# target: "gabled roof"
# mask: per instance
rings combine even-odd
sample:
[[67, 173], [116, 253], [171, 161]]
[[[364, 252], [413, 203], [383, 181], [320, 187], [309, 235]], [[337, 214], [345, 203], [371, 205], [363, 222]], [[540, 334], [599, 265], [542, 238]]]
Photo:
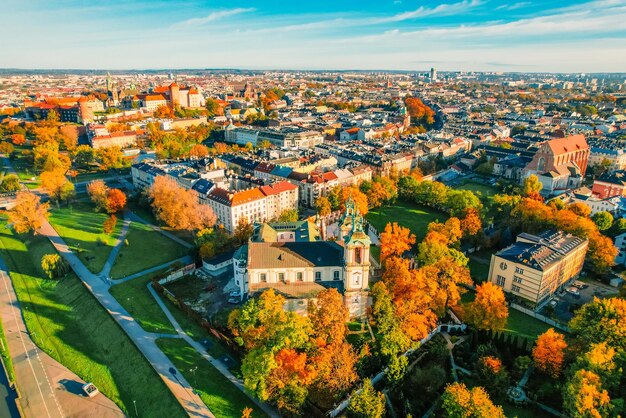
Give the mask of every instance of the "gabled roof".
[[584, 136], [581, 134], [551, 140], [547, 142], [548, 147], [550, 148], [554, 155], [559, 155], [580, 150], [588, 150], [589, 148]]

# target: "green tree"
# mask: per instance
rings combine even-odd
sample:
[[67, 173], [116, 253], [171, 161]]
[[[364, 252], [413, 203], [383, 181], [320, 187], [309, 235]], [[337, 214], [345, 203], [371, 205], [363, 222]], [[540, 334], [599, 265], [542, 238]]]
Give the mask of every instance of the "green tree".
[[596, 298], [591, 302], [586, 304], [576, 311], [574, 318], [570, 321], [569, 325], [574, 336], [582, 345], [586, 352], [593, 344], [605, 342], [611, 347], [622, 352], [626, 352], [626, 321], [626, 300], [619, 298], [615, 298], [601, 299]]
[[91, 164], [95, 163], [96, 157], [96, 150], [91, 147], [87, 145], [79, 145], [72, 154], [73, 156], [73, 162], [76, 167], [83, 168], [89, 168]]
[[278, 220], [280, 222], [294, 222], [298, 221], [298, 211], [294, 209], [288, 209], [286, 210], [285, 210], [279, 215]]
[[612, 227], [614, 219], [610, 213], [606, 211], [600, 211], [593, 215], [592, 218], [593, 221], [597, 226], [600, 231], [605, 231]]
[[57, 279], [62, 277], [69, 272], [69, 265], [66, 260], [61, 257], [60, 255], [55, 253], [56, 254], [46, 254], [42, 256], [41, 261], [41, 265], [44, 272], [50, 279]]
[[479, 198], [470, 190], [450, 190], [447, 195], [446, 205], [449, 211], [451, 216], [458, 217], [463, 216], [466, 209], [471, 208], [475, 209], [479, 211], [482, 209], [482, 204]]
[[217, 115], [220, 108], [219, 104], [216, 99], [211, 98], [207, 98], [205, 106], [207, 110], [207, 116], [209, 117], [213, 117]]
[[382, 418], [385, 413], [385, 396], [381, 393], [375, 390], [370, 379], [365, 379], [361, 391], [353, 395], [347, 409], [347, 415], [351, 418]]
[[2, 183], [0, 185], [0, 192], [4, 193], [8, 193], [18, 191], [21, 189], [20, 181], [18, 176], [14, 174], [10, 174], [1, 179]]

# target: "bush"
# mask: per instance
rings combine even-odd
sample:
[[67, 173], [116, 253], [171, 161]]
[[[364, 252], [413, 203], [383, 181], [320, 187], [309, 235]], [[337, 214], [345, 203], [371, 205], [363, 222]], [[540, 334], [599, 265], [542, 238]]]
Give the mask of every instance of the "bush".
[[42, 268], [45, 274], [51, 279], [59, 279], [69, 272], [69, 265], [66, 260], [62, 258], [59, 254], [46, 254], [42, 256], [41, 263]]
[[112, 214], [104, 221], [103, 225], [103, 229], [105, 233], [110, 234], [113, 232], [117, 223], [117, 218], [116, 216]]

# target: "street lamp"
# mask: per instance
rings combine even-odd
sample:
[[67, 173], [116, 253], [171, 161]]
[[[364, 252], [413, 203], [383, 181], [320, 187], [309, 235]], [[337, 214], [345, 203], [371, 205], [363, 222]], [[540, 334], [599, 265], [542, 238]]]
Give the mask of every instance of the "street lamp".
[[195, 388], [197, 385], [197, 381], [196, 372], [198, 367], [196, 366], [189, 370], [193, 373], [193, 383], [194, 381], [193, 388], [193, 393], [196, 394], [197, 394], [197, 392]]

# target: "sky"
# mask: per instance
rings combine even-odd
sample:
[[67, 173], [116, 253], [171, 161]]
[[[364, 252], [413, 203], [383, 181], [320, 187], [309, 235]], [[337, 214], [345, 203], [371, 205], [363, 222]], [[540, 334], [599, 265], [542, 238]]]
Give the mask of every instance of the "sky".
[[399, 0], [299, 0], [253, 1], [108, 0], [99, 2], [84, 0], [2, 0], [0, 19], [3, 35], [0, 45], [0, 67], [33, 69], [154, 69], [213, 68], [324, 70], [398, 70], [421, 71], [434, 67], [441, 71], [596, 72], [626, 72], [626, 0], [511, 0], [447, 0], [443, 2]]

